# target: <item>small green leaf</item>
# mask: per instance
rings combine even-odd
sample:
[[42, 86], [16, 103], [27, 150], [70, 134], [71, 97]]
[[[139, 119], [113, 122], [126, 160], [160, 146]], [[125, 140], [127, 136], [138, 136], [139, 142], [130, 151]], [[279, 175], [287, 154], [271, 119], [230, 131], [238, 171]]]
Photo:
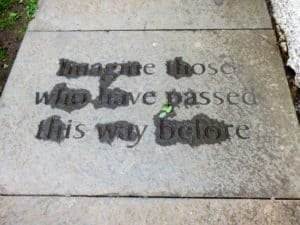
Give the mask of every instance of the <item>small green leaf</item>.
[[18, 13], [12, 12], [10, 13], [9, 14], [8, 18], [9, 22], [13, 22], [19, 19], [20, 17], [20, 15]]
[[160, 118], [165, 118], [167, 115], [167, 113], [165, 112], [160, 112], [159, 117]]
[[165, 113], [169, 113], [172, 112], [173, 106], [169, 104], [164, 104], [162, 107], [162, 111], [167, 112]]
[[12, 7], [13, 3], [13, 1], [11, 0], [0, 0], [0, 10], [1, 14], [3, 11], [8, 9]]
[[29, 1], [26, 6], [26, 14], [28, 19], [31, 20], [34, 18], [34, 15], [36, 11], [38, 6], [37, 4], [37, 0], [29, 0]]
[[6, 55], [7, 57], [6, 50], [4, 48], [0, 47], [0, 59], [1, 61], [5, 61]]

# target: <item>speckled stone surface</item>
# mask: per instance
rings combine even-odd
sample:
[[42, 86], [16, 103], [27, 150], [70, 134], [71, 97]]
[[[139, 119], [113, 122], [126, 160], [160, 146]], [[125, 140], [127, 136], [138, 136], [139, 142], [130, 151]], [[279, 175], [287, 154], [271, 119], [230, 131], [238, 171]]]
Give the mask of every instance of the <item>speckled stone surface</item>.
[[194, 225], [198, 224], [221, 225], [227, 224], [234, 225], [298, 225], [300, 220], [300, 201], [280, 201], [258, 200], [214, 200], [180, 199], [133, 199], [89, 198], [33, 197], [0, 197], [0, 224], [11, 225], [21, 224], [24, 225], [41, 224], [45, 225], [60, 224], [69, 224], [80, 225], [84, 224], [95, 225], [110, 225], [114, 224], [125, 225], [147, 225], [151, 224], [156, 225], [178, 225], [187, 224]]
[[[130, 32], [27, 32], [0, 102], [0, 194], [9, 194], [116, 195], [214, 197], [268, 197], [299, 198], [300, 194], [298, 137], [299, 129], [286, 81], [281, 60], [272, 31], [224, 31], [178, 32], [174, 31]], [[95, 109], [91, 103], [79, 110], [70, 113], [41, 103], [36, 106], [36, 92], [51, 91], [56, 84], [65, 82], [70, 88], [83, 88], [89, 90], [94, 99], [98, 94], [99, 78], [90, 76], [70, 79], [56, 75], [61, 57], [80, 62], [93, 63], [100, 62], [104, 64], [114, 62], [138, 61], [143, 65], [153, 62], [156, 67], [151, 69], [155, 74], [148, 75], [143, 72], [140, 76], [133, 77], [121, 76], [110, 86], [132, 92], [136, 97], [139, 92], [153, 91], [157, 92], [156, 103], [149, 106], [142, 103], [141, 96], [134, 105], [112, 109], [105, 108]], [[153, 116], [160, 111], [162, 104], [166, 102], [165, 91], [185, 91], [192, 89], [197, 92], [206, 92], [211, 103], [186, 108], [182, 105], [176, 109], [176, 120], [189, 120], [197, 114], [202, 113], [213, 119], [234, 125], [230, 130], [232, 138], [221, 143], [209, 145], [205, 144], [195, 147], [185, 144], [162, 146], [155, 142]], [[117, 139], [111, 145], [99, 142], [95, 124], [124, 120], [138, 125], [140, 129], [147, 127], [139, 143], [134, 148], [128, 148], [129, 142]], [[39, 122], [53, 115], [60, 116], [63, 123], [72, 120], [71, 137], [59, 143], [36, 139]], [[200, 63], [213, 65], [218, 68], [217, 74], [211, 75], [212, 70], [186, 78], [177, 79], [166, 74], [166, 62], [179, 56], [191, 64]], [[244, 104], [241, 97], [246, 92], [253, 92], [257, 99], [257, 104], [253, 105]], [[229, 74], [222, 73], [219, 68], [224, 62], [236, 68]], [[238, 125], [247, 125], [250, 130], [240, 132], [245, 139], [238, 138], [235, 130]], [[78, 124], [84, 124], [81, 128], [86, 133], [82, 139], [75, 139], [81, 134], [73, 128]], [[236, 92], [231, 99], [235, 104], [229, 104], [227, 94], [231, 92]], [[224, 99], [213, 98], [215, 92]]]
[[270, 20], [264, 0], [186, 0], [129, 0], [125, 1], [121, 0], [86, 0], [82, 1], [66, 0], [39, 0], [39, 9], [34, 20], [30, 23], [29, 30], [92, 30], [133, 29], [231, 29], [264, 28], [271, 28]]
[[297, 85], [300, 89], [300, 37], [299, 39], [300, 33], [300, 1], [296, 0], [283, 1], [279, 0], [271, 0], [274, 18], [278, 29], [281, 33], [280, 41], [283, 42], [283, 49], [288, 56], [287, 65], [291, 67], [295, 71], [296, 75], [295, 80]]

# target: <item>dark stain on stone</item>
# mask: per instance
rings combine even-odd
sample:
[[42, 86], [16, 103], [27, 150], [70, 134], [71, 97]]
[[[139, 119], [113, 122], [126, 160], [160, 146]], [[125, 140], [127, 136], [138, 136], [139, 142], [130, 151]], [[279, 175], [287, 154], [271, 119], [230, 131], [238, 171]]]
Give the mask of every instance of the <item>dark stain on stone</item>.
[[129, 62], [125, 63], [110, 63], [106, 65], [100, 78], [100, 87], [103, 88], [107, 88], [121, 75], [125, 75], [129, 77], [142, 75], [141, 74], [141, 71], [140, 71], [142, 67], [140, 63], [138, 62]]
[[154, 115], [154, 124], [156, 128], [155, 133], [156, 143], [162, 146], [169, 146], [174, 145], [177, 143], [188, 144], [193, 147], [202, 145], [207, 144], [219, 144], [231, 138], [230, 137], [228, 129], [234, 125], [227, 125], [224, 121], [220, 121], [210, 118], [204, 114], [198, 114], [190, 120], [186, 120], [180, 121], [167, 118], [160, 119], [158, 115]]
[[79, 63], [66, 59], [60, 59], [59, 62], [60, 66], [58, 72], [57, 70], [57, 75], [60, 76], [64, 76], [68, 78], [77, 78], [81, 76], [85, 76], [88, 74], [89, 68], [89, 64], [85, 63]]
[[121, 106], [128, 106], [130, 101], [133, 97], [132, 98], [132, 93], [124, 91], [119, 88], [110, 89], [108, 88], [101, 88], [100, 86], [99, 92], [99, 96], [95, 98], [92, 102], [94, 106], [95, 109], [102, 108], [109, 108], [114, 109]]
[[43, 97], [40, 97], [40, 93], [36, 93], [36, 104], [40, 104], [43, 100], [43, 98], [46, 105], [51, 105], [52, 108], [56, 108], [61, 109], [70, 113], [74, 110], [80, 109], [84, 107], [90, 102], [91, 102], [91, 95], [89, 91], [84, 89], [71, 89], [67, 87], [66, 83], [60, 83], [56, 85], [55, 85], [49, 95], [47, 92], [43, 93]]
[[104, 72], [100, 78], [100, 82], [99, 95], [94, 101], [93, 99], [94, 108], [98, 109], [104, 107], [114, 109], [121, 106], [128, 106], [131, 99], [133, 102], [133, 97], [131, 92], [127, 92], [118, 88], [111, 89], [107, 88], [121, 75], [127, 75], [128, 77], [137, 76], [141, 75], [141, 71], [142, 65], [138, 62], [130, 62], [126, 63], [111, 63], [106, 65]]
[[167, 64], [167, 74], [174, 77], [174, 78], [179, 79], [183, 77], [190, 77], [192, 76], [194, 72], [192, 66], [188, 63], [184, 61], [183, 61], [182, 57], [177, 57], [173, 60], [171, 60], [167, 61], [166, 66]]
[[167, 91], [166, 93], [167, 103], [173, 106], [174, 107], [179, 106], [179, 105], [182, 101], [182, 97], [181, 93], [176, 91], [174, 88], [172, 91]]
[[214, 0], [215, 4], [218, 6], [222, 6], [224, 2], [224, 0]]
[[37, 139], [44, 140], [48, 140], [60, 143], [61, 141], [65, 139], [65, 137], [64, 133], [66, 130], [66, 125], [61, 121], [59, 116], [54, 115], [45, 120], [42, 120], [39, 125], [38, 132], [36, 136]]
[[103, 124], [98, 124], [97, 123], [96, 128], [98, 132], [98, 137], [100, 142], [105, 143], [111, 144], [116, 138], [120, 138], [121, 140], [128, 141], [136, 141], [138, 138], [138, 129], [137, 125], [132, 124], [126, 121], [116, 121], [118, 122]]
[[[59, 63], [60, 67], [57, 73], [58, 76], [64, 76], [68, 78], [77, 78], [81, 76], [99, 76], [99, 95], [93, 100], [91, 100], [91, 94], [86, 90], [82, 89], [78, 90], [68, 89], [61, 84], [55, 87], [53, 91], [51, 92], [50, 99], [52, 99], [52, 96], [62, 92], [64, 93], [69, 92], [68, 95], [75, 96], [72, 104], [72, 96], [70, 101], [64, 102], [64, 98], [59, 98], [63, 100], [50, 101], [53, 108], [59, 108], [69, 112], [76, 109], [79, 109], [85, 106], [91, 101], [96, 109], [104, 107], [114, 109], [120, 106], [128, 106], [131, 99], [134, 103], [132, 93], [124, 91], [119, 88], [109, 89], [109, 86], [121, 75], [125, 75], [129, 77], [142, 75], [141, 74], [142, 65], [138, 62], [134, 61], [129, 61], [125, 63], [119, 63], [115, 62], [106, 64], [104, 68], [101, 63], [97, 63], [90, 66], [89, 64], [85, 63], [79, 63], [66, 59], [60, 59]], [[37, 97], [37, 102], [40, 102], [39, 97]]]
[[133, 76], [137, 76], [141, 75], [142, 66], [139, 62], [133, 61], [134, 62], [129, 61], [126, 63], [119, 63], [115, 62], [106, 64], [104, 68], [101, 63], [96, 63], [90, 66], [88, 63], [80, 63], [66, 59], [60, 59], [59, 62], [60, 66], [57, 72], [57, 76], [64, 76], [68, 78], [78, 78], [82, 76], [99, 76], [101, 83], [101, 87], [107, 87], [121, 75], [126, 75], [130, 77]]

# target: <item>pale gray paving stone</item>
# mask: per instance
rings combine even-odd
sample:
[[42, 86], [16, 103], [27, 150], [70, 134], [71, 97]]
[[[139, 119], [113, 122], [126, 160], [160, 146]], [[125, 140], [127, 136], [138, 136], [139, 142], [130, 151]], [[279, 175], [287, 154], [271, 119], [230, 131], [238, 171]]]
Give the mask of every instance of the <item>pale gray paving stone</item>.
[[100, 30], [129, 29], [251, 29], [272, 28], [265, 1], [261, 0], [182, 0], [116, 0], [86, 0], [82, 1], [66, 0], [39, 0], [39, 7], [34, 20], [30, 23], [29, 30], [41, 30], [45, 31], [52, 30]]
[[[297, 139], [299, 131], [279, 52], [272, 31], [204, 31], [200, 32], [51, 32], [27, 33], [4, 91], [0, 105], [0, 189], [2, 194], [42, 194], [119, 195], [213, 197], [299, 197], [299, 143]], [[55, 75], [58, 68], [58, 60], [63, 57], [80, 62], [103, 63], [137, 60], [143, 64], [151, 62], [156, 64], [155, 74], [131, 78], [121, 76], [111, 85], [135, 93], [154, 90], [158, 93], [157, 103], [151, 106], [146, 106], [139, 100], [137, 104], [115, 109], [94, 109], [91, 104], [80, 110], [69, 113], [43, 104], [35, 105], [35, 92], [50, 91], [56, 83], [66, 82], [71, 88], [84, 88], [89, 90], [94, 98], [98, 95], [98, 79], [93, 77], [68, 80]], [[227, 93], [231, 91], [241, 92], [255, 90], [259, 104], [254, 106], [224, 104], [220, 106], [213, 104], [206, 106], [176, 109], [177, 119], [190, 119], [198, 113], [203, 113], [211, 118], [221, 120], [234, 125], [245, 124], [250, 126], [250, 139], [244, 140], [234, 137], [230, 140], [214, 145], [203, 145], [193, 148], [188, 145], [179, 144], [167, 147], [163, 147], [155, 143], [153, 117], [166, 101], [164, 92], [175, 88], [179, 91], [186, 91], [191, 88], [197, 91], [220, 92]], [[127, 148], [128, 142], [117, 140], [111, 146], [99, 142], [95, 128], [95, 124], [118, 120], [127, 120], [140, 126], [149, 125], [140, 143], [134, 148]], [[182, 56], [185, 61], [192, 63], [199, 62], [220, 64], [227, 60], [237, 66], [237, 71], [230, 75], [218, 74], [213, 76], [206, 74], [177, 80], [166, 74], [165, 62], [177, 56]], [[70, 119], [75, 123], [85, 123], [87, 135], [82, 139], [68, 139], [59, 144], [54, 142], [37, 140], [35, 137], [40, 121], [54, 115], [59, 115], [65, 123]]]
[[0, 197], [0, 224], [11, 225], [21, 224], [24, 225], [42, 225], [63, 224], [84, 225], [82, 224], [97, 225], [112, 225], [116, 224], [121, 225], [181, 225], [185, 224], [194, 225], [202, 224], [217, 225], [224, 225], [224, 224], [237, 225], [298, 225], [300, 220], [300, 201], [294, 201], [247, 200], [215, 200], [193, 199], [139, 199], [119, 198], [115, 199], [109, 198], [74, 198], [52, 197]]

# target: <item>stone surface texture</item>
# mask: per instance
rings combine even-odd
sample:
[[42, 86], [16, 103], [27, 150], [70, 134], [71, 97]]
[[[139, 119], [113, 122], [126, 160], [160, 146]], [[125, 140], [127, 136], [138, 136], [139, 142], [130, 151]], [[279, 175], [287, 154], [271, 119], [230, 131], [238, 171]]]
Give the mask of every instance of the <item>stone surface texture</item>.
[[[39, 8], [26, 34], [0, 101], [0, 225], [79, 224], [100, 225], [144, 225], [148, 224], [167, 225], [198, 224], [221, 225], [298, 225], [300, 220], [300, 201], [275, 199], [300, 199], [300, 169], [299, 130], [280, 55], [264, 0], [84, 0], [39, 0]], [[108, 87], [132, 93], [136, 99], [136, 103], [114, 109], [108, 108], [95, 108], [92, 103], [78, 107], [57, 106], [57, 100], [51, 100], [51, 104], [36, 104], [36, 92], [58, 92], [59, 88], [73, 92], [88, 93], [88, 99], [95, 99], [99, 94], [99, 87], [107, 86], [109, 82], [99, 81], [99, 77], [88, 76], [70, 79], [56, 75], [62, 58], [80, 63], [123, 63], [137, 61], [144, 65], [150, 63], [156, 64], [152, 75], [143, 73], [138, 77], [121, 76]], [[166, 102], [165, 92], [174, 90], [182, 92], [192, 91], [204, 93], [210, 102], [206, 104], [186, 107], [182, 104], [175, 108], [175, 121], [203, 118], [234, 126], [229, 129], [230, 139], [224, 137], [219, 144], [205, 144], [199, 140], [195, 145], [183, 144], [182, 140], [171, 146], [160, 146], [155, 138], [156, 131], [154, 119]], [[299, 72], [298, 22], [297, 0], [286, 1], [272, 0], [276, 19], [287, 39], [290, 56], [289, 65]], [[132, 148], [127, 148], [131, 141], [121, 136], [109, 144], [99, 141], [96, 125], [117, 122], [121, 124], [137, 124], [140, 130], [145, 129], [140, 142]], [[202, 63], [206, 69], [204, 74], [181, 78], [167, 74], [166, 64], [178, 57], [191, 64]], [[72, 124], [69, 137], [47, 135], [46, 131], [36, 138], [40, 122], [51, 123], [50, 117], [59, 120], [60, 125]], [[155, 90], [157, 94], [155, 105], [145, 105], [142, 101], [142, 94]], [[247, 106], [241, 97], [247, 92], [255, 93], [257, 104]], [[246, 139], [238, 137], [236, 130], [239, 125], [247, 125], [250, 130], [241, 132]], [[235, 68], [229, 73], [222, 72], [221, 67], [225, 64]], [[79, 124], [86, 135], [78, 139], [79, 132], [74, 129]], [[230, 105], [230, 92], [234, 102]]]
[[[190, 31], [112, 32], [27, 32], [0, 102], [0, 150], [0, 190], [2, 194], [122, 195], [157, 196], [222, 197], [300, 197], [299, 164], [299, 148], [297, 141], [299, 130], [273, 31], [208, 31], [194, 32]], [[43, 104], [35, 105], [36, 92], [50, 91], [57, 83], [66, 82], [68, 87], [89, 89], [94, 99], [98, 94], [99, 79], [92, 77], [83, 77], [76, 79], [68, 79], [56, 76], [59, 58], [65, 58], [79, 62], [106, 63], [139, 60], [143, 65], [150, 62], [156, 65], [155, 74], [128, 78], [124, 76], [118, 78], [111, 86], [135, 93], [155, 90], [158, 94], [156, 103], [150, 106], [143, 105], [140, 99], [135, 105], [114, 109], [94, 109], [91, 103], [82, 109], [69, 113]], [[153, 117], [166, 101], [164, 92], [175, 89], [180, 92], [189, 90], [226, 93], [233, 91], [240, 93], [254, 90], [259, 105], [244, 105], [237, 97], [238, 105], [229, 105], [226, 101], [221, 105], [212, 104], [187, 108], [182, 106], [176, 109], [177, 119], [190, 119], [198, 113], [203, 113], [214, 119], [222, 120], [233, 125], [245, 124], [250, 126], [250, 139], [240, 139], [233, 133], [233, 138], [220, 144], [193, 147], [182, 144], [165, 147], [155, 144]], [[149, 125], [140, 143], [135, 148], [127, 148], [128, 142], [117, 140], [110, 145], [99, 142], [95, 128], [96, 123], [105, 123], [119, 120], [126, 120], [140, 126]], [[75, 123], [84, 123], [86, 135], [83, 139], [70, 138], [59, 143], [35, 139], [39, 122], [53, 115], [59, 115], [65, 123], [70, 119]], [[182, 56], [184, 60], [190, 63], [214, 63], [218, 65], [226, 62], [236, 66], [234, 74], [194, 75], [190, 78], [176, 79], [166, 74], [165, 62], [177, 56]]]
[[191, 0], [130, 0], [126, 1], [120, 0], [87, 0], [83, 1], [65, 0], [39, 0], [39, 8], [36, 17], [31, 23], [29, 27], [30, 30], [100, 30], [129, 29], [223, 29], [256, 28], [271, 28], [270, 20], [264, 0], [197, 0], [199, 1]]
[[194, 225], [202, 224], [217, 225], [225, 225], [223, 224], [238, 225], [298, 225], [300, 220], [300, 201], [294, 201], [247, 200], [208, 200], [186, 199], [135, 199], [121, 198], [117, 199], [105, 198], [82, 198], [42, 197], [38, 198], [30, 197], [0, 197], [0, 225], [13, 225], [20, 224], [24, 225], [41, 224], [45, 225], [60, 224], [69, 224], [80, 225], [84, 224], [95, 225], [110, 225], [114, 224], [123, 225], [147, 225], [151, 224], [156, 225], [181, 225], [185, 224]]
[[275, 19], [278, 26], [283, 33], [287, 45], [287, 49], [289, 58], [287, 64], [296, 72], [297, 76], [297, 83], [300, 88], [300, 29], [300, 0], [271, 0], [273, 9], [273, 15]]

